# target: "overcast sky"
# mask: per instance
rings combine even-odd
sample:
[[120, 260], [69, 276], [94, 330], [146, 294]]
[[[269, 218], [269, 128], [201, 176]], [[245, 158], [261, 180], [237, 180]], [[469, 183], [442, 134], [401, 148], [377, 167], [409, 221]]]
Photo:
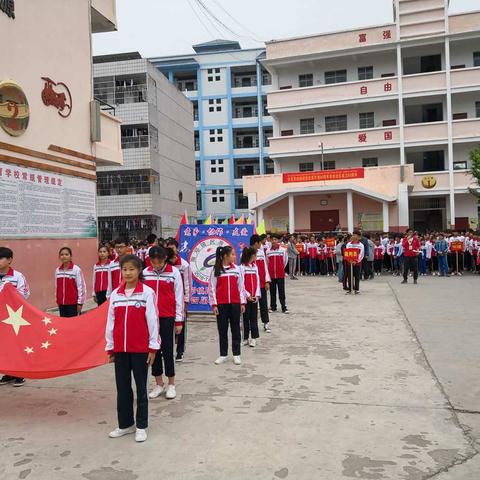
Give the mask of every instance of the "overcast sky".
[[[117, 0], [118, 32], [98, 34], [94, 35], [94, 51], [95, 55], [133, 51], [139, 51], [143, 56], [148, 57], [192, 53], [191, 45], [211, 40], [215, 38], [226, 38], [240, 41], [243, 48], [253, 48], [263, 46], [258, 41], [290, 37], [379, 24], [392, 21], [392, 0], [201, 0], [233, 33], [214, 25], [201, 13], [196, 0]], [[480, 0], [450, 0], [450, 12], [461, 12], [480, 8]]]

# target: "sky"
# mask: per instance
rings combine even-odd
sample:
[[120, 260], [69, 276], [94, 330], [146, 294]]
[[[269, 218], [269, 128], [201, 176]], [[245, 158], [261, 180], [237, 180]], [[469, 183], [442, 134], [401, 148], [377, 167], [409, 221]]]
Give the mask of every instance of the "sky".
[[[251, 48], [262, 47], [262, 41], [284, 38], [387, 23], [393, 20], [392, 0], [201, 0], [233, 33], [211, 23], [201, 12], [196, 0], [117, 0], [118, 32], [94, 34], [94, 55], [138, 51], [145, 57], [163, 56], [192, 53], [191, 45], [208, 41], [218, 38], [226, 38], [239, 41], [243, 48]], [[450, 0], [450, 13], [480, 9], [480, 0]]]

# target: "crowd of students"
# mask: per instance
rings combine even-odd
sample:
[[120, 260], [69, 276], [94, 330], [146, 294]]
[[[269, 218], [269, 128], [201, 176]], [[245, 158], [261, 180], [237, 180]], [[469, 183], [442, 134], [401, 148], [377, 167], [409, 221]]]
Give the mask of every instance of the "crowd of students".
[[[285, 289], [286, 274], [294, 281], [299, 276], [337, 276], [347, 294], [359, 294], [361, 278], [367, 280], [384, 273], [403, 276], [403, 283], [407, 283], [411, 271], [415, 285], [419, 275], [461, 275], [466, 269], [476, 273], [480, 272], [479, 238], [470, 233], [447, 235], [440, 233], [418, 236], [410, 228], [403, 237], [385, 234], [375, 237], [356, 231], [351, 234], [332, 237], [294, 235], [282, 238], [277, 235], [253, 235], [237, 263], [235, 250], [228, 246], [218, 248], [208, 287], [209, 302], [217, 321], [220, 354], [214, 363], [219, 366], [228, 360], [229, 343], [228, 334], [230, 329], [234, 365], [241, 365], [242, 327], [243, 322], [243, 345], [255, 348], [260, 334], [258, 323], [259, 315], [265, 333], [271, 333], [270, 317], [280, 306], [282, 314], [288, 314]], [[106, 328], [106, 350], [115, 369], [118, 427], [108, 435], [114, 439], [134, 432], [136, 441], [146, 441], [148, 422], [148, 398], [154, 399], [164, 394], [167, 399], [176, 398], [175, 363], [183, 361], [191, 280], [189, 264], [178, 255], [178, 242], [172, 238], [164, 240], [150, 234], [146, 242], [135, 249], [128, 241], [120, 238], [108, 245], [102, 243], [98, 250], [98, 261], [93, 267], [93, 298], [99, 306], [109, 300]], [[63, 246], [59, 252], [60, 265], [55, 271], [56, 299], [61, 317], [73, 317], [81, 314], [87, 295], [83, 272], [73, 261], [72, 249]], [[30, 291], [25, 276], [12, 268], [13, 252], [8, 248], [0, 246], [0, 286], [7, 282], [13, 284], [24, 298], [28, 298]], [[3, 375], [0, 384], [24, 385], [24, 379]], [[131, 375], [136, 382], [137, 410], [134, 416]], [[149, 366], [156, 383], [151, 392], [147, 391]]]

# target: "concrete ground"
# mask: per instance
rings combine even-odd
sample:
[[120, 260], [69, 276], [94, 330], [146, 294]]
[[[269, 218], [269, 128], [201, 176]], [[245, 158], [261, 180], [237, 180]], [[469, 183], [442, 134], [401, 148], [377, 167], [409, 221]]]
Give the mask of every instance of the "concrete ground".
[[385, 277], [362, 283], [360, 296], [346, 297], [334, 278], [302, 278], [296, 282], [288, 281], [287, 297], [291, 315], [272, 314], [272, 334], [262, 334], [256, 349], [242, 348], [242, 366], [212, 364], [218, 353], [215, 323], [198, 320], [190, 324], [186, 362], [177, 366], [177, 400], [158, 399], [150, 403], [149, 440], [137, 445], [132, 436], [111, 440], [106, 435], [116, 424], [114, 379], [111, 365], [73, 376], [47, 381], [29, 381], [22, 389], [0, 386], [0, 479], [55, 480], [59, 479], [124, 480], [169, 478], [190, 480], [299, 479], [311, 480], [368, 479], [406, 479], [471, 480], [480, 478], [480, 464], [476, 440], [480, 435], [478, 380], [480, 352], [475, 342], [479, 334], [477, 277], [449, 278], [421, 278], [418, 286], [399, 284], [399, 278]]

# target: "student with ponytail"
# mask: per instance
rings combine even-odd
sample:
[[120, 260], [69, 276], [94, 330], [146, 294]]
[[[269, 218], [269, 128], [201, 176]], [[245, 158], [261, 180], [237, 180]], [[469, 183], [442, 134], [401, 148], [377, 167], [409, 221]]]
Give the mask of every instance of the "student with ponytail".
[[244, 345], [248, 345], [251, 347], [256, 347], [256, 341], [259, 337], [258, 320], [258, 302], [261, 296], [259, 272], [256, 262], [256, 248], [245, 248], [242, 253], [240, 269], [243, 277], [247, 302], [246, 301], [245, 312], [243, 315], [243, 325]]
[[235, 263], [235, 251], [231, 246], [217, 247], [215, 264], [209, 280], [209, 301], [213, 311], [217, 318], [217, 325], [219, 336], [220, 355], [214, 363], [218, 365], [223, 363], [227, 360], [228, 354], [228, 327], [230, 326], [232, 338], [232, 346], [233, 360], [236, 365], [241, 365], [241, 359], [240, 355], [241, 347], [240, 317], [245, 311], [246, 297], [243, 276], [240, 269]]

